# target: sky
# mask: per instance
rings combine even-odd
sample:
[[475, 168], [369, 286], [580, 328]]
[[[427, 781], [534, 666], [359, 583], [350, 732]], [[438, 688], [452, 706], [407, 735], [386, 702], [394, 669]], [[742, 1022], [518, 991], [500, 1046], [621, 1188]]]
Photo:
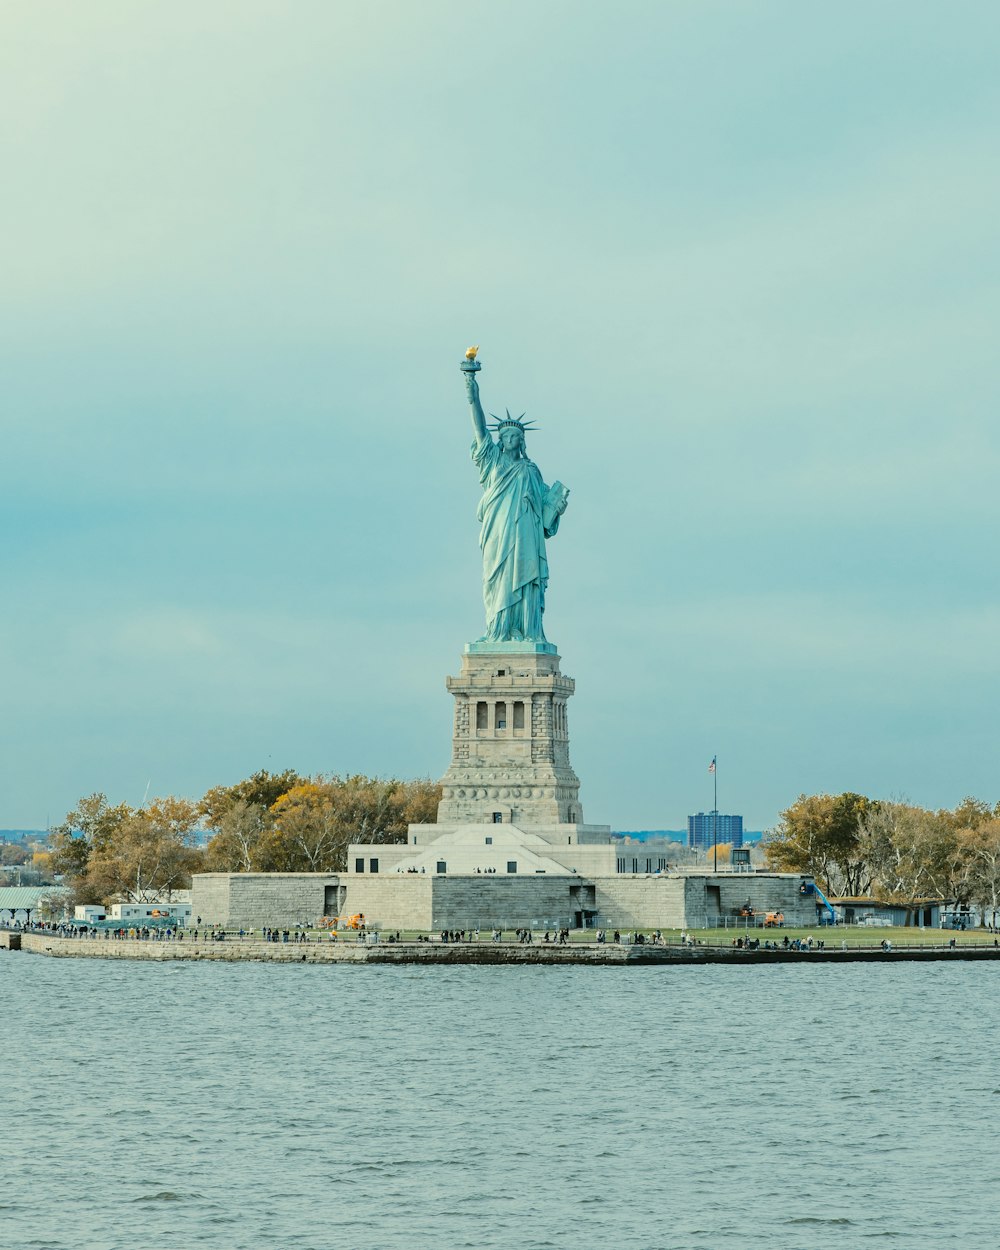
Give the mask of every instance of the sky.
[[550, 559], [546, 628], [577, 688], [568, 718], [586, 820], [620, 829], [677, 828], [713, 802], [709, 760], [718, 756], [719, 807], [767, 829], [799, 793], [852, 791], [939, 807], [1000, 796], [998, 529], [1000, 222], [1000, 8], [992, 1], [843, 0], [837, 6], [766, 0], [503, 4], [310, 0], [10, 0], [0, 8], [0, 359], [4, 453], [0, 460], [0, 827], [44, 828], [93, 791], [136, 805], [150, 795], [199, 795], [261, 769], [440, 777], [450, 761], [451, 699], [444, 684], [483, 625], [471, 434], [459, 364], [467, 345], [481, 344], [483, 404], [534, 418], [528, 455], [572, 492]]

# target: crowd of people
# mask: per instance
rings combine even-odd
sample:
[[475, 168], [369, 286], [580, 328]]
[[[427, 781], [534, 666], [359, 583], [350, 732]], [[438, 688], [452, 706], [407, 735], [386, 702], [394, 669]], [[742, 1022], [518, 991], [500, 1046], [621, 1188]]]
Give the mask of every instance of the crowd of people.
[[804, 950], [808, 951], [825, 949], [825, 940], [816, 940], [810, 935], [804, 938], [790, 938], [786, 935], [781, 942], [775, 940], [745, 937], [738, 937], [733, 939], [731, 945], [737, 949], [742, 949], [750, 951], [763, 950], [771, 951]]
[[[0, 920], [0, 927], [16, 932], [51, 935], [58, 938], [109, 941], [198, 942], [220, 942], [236, 940], [252, 942], [305, 944], [323, 938], [323, 930], [315, 930], [307, 921], [284, 927], [264, 927], [259, 931], [242, 927], [235, 931], [219, 924], [204, 924], [199, 915], [194, 926], [186, 929], [176, 924], [121, 923], [96, 925], [74, 920]], [[703, 946], [705, 941], [682, 929], [678, 939], [668, 938], [659, 928], [650, 932], [597, 929], [578, 934], [578, 939], [590, 939], [599, 946], [608, 943], [625, 946], [667, 946], [677, 941], [684, 947]], [[824, 951], [827, 943], [812, 936], [791, 937], [786, 934], [780, 940], [746, 935], [732, 937], [730, 945], [733, 949], [748, 951]], [[566, 946], [574, 943], [569, 927], [546, 928], [540, 936], [535, 927], [523, 926], [510, 931], [495, 927], [490, 930], [490, 940], [497, 944], [509, 940], [524, 945], [540, 944]], [[441, 929], [437, 935], [409, 935], [406, 940], [420, 942], [438, 941], [443, 944], [477, 943], [484, 937], [479, 926], [473, 928]], [[385, 932], [371, 928], [362, 923], [352, 932], [358, 943], [399, 943], [404, 940], [401, 931]], [[348, 934], [330, 927], [327, 938], [334, 942]], [[884, 952], [893, 952], [893, 942], [886, 937], [879, 945]], [[950, 948], [956, 948], [957, 939], [952, 934], [947, 943]], [[842, 940], [841, 951], [848, 950], [848, 941]], [[993, 945], [1000, 948], [1000, 938], [994, 936]]]

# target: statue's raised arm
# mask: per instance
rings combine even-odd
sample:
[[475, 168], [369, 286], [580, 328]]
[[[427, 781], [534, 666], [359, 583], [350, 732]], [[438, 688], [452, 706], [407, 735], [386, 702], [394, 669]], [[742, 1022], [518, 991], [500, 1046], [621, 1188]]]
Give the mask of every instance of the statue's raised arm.
[[558, 481], [547, 488], [536, 465], [527, 457], [525, 436], [532, 424], [507, 412], [505, 418], [495, 418], [496, 440], [491, 434], [480, 400], [476, 373], [482, 368], [476, 358], [478, 348], [470, 348], [462, 364], [475, 437], [471, 451], [484, 493], [479, 505], [480, 543], [483, 556], [483, 588], [487, 630], [481, 642], [517, 642], [546, 643], [542, 622], [549, 569], [544, 543], [558, 531], [560, 519], [567, 506], [568, 490]]
[[471, 413], [473, 426], [477, 442], [481, 442], [490, 438], [486, 423], [486, 418], [480, 400], [478, 383], [476, 377], [476, 373], [481, 367], [476, 359], [479, 347], [470, 347], [466, 353], [466, 359], [462, 366]]

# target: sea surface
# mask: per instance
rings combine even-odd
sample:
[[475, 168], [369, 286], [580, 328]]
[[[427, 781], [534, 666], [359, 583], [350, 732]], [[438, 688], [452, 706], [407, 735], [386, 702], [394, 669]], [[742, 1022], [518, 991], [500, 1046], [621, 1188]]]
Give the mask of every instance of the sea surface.
[[999, 1242], [1000, 966], [967, 964], [621, 968], [206, 965], [61, 959], [1, 952], [3, 1044], [0, 1066], [0, 1246], [5, 1250], [328, 1250], [484, 1250], [666, 1250], [899, 1246], [996, 1246]]

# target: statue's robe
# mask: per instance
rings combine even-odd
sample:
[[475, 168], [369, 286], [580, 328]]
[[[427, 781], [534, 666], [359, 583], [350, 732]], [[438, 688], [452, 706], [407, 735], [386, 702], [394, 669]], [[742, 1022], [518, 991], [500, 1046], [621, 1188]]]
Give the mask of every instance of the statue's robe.
[[548, 572], [544, 540], [557, 532], [559, 519], [556, 515], [546, 529], [543, 519], [547, 489], [536, 465], [525, 457], [514, 458], [490, 437], [472, 444], [472, 458], [478, 470], [484, 493], [479, 505], [480, 543], [483, 555], [483, 588], [487, 627], [483, 641], [545, 641], [542, 620]]

